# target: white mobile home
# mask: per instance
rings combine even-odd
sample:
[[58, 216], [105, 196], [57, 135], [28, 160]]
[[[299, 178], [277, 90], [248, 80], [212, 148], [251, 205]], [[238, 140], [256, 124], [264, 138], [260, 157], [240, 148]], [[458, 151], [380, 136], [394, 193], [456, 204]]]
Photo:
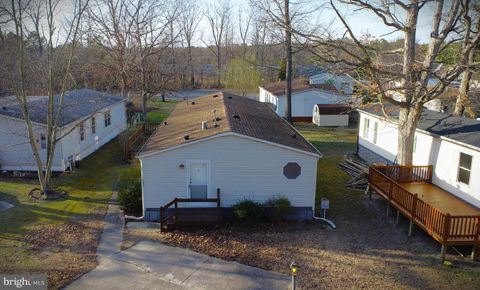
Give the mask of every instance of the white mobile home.
[[[351, 97], [342, 94], [337, 91], [333, 85], [311, 85], [302, 80], [296, 80], [292, 82], [292, 119], [296, 122], [312, 122], [313, 109], [316, 104], [350, 104], [352, 101]], [[277, 114], [283, 117], [285, 108], [285, 82], [283, 81], [269, 84], [259, 88], [259, 101], [270, 104], [271, 106]]]
[[[480, 179], [474, 177], [480, 175], [480, 121], [459, 117], [455, 117], [447, 114], [431, 111], [424, 109], [415, 134], [413, 161], [414, 165], [433, 165], [433, 183], [438, 186], [475, 206], [480, 207]], [[386, 107], [391, 119], [386, 118], [378, 106], [374, 106], [359, 110], [360, 115], [358, 145], [358, 155], [370, 163], [379, 162], [394, 164], [397, 154], [397, 145], [398, 127], [395, 121], [398, 117], [398, 111], [390, 107]]]
[[[111, 95], [87, 89], [69, 91], [65, 94], [62, 108], [61, 127], [57, 133], [59, 140], [56, 148], [52, 170], [60, 172], [72, 169], [73, 163], [83, 159], [125, 130], [126, 124], [125, 101], [123, 97]], [[0, 138], [0, 171], [36, 171], [36, 166], [31, 147], [21, 111], [18, 104], [11, 103], [0, 108], [0, 129], [2, 138]], [[47, 98], [38, 98], [27, 103], [35, 137], [43, 162], [46, 160], [46, 117]], [[55, 96], [55, 106], [58, 106], [59, 97]]]
[[330, 84], [334, 86], [338, 91], [344, 94], [349, 94], [347, 95], [353, 94], [355, 85], [355, 80], [350, 76], [346, 74], [337, 74], [326, 71], [310, 76], [309, 83], [313, 85], [324, 84]]
[[[216, 196], [217, 188], [220, 192], [221, 208], [226, 209], [244, 199], [251, 199], [261, 203], [280, 195], [288, 198], [295, 210], [295, 214], [300, 218], [311, 218], [314, 209], [317, 173], [317, 162], [321, 155], [299, 132], [268, 108], [266, 104], [243, 97], [224, 93], [219, 93], [201, 97], [185, 102], [179, 103], [174, 111], [150, 138], [138, 156], [141, 162], [143, 202], [143, 212], [146, 220], [159, 220], [159, 208], [177, 198], [212, 198]], [[200, 205], [185, 203], [185, 207], [198, 207]], [[208, 206], [208, 202], [200, 206]]]

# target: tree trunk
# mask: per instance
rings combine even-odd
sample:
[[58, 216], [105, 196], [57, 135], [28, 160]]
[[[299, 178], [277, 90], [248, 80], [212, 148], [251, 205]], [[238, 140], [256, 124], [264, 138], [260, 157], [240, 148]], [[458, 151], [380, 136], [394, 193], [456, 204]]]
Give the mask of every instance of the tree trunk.
[[291, 25], [289, 13], [289, 0], [285, 0], [285, 39], [286, 59], [287, 57], [286, 66], [286, 76], [285, 99], [285, 110], [284, 114], [287, 121], [292, 124], [292, 120], [291, 109], [292, 102], [291, 98], [292, 90], [291, 86], [292, 84], [292, 53], [291, 36], [292, 38], [291, 29]]
[[193, 64], [192, 51], [191, 46], [189, 41], [188, 46], [188, 63], [190, 71], [190, 83], [193, 89], [194, 85], [195, 87], [195, 82], [194, 71]]
[[400, 108], [398, 127], [398, 131], [397, 162], [401, 165], [413, 165], [413, 146], [415, 133], [417, 124], [422, 112], [423, 108], [423, 104], [417, 104], [411, 108]]
[[453, 115], [457, 116], [461, 116], [464, 114], [466, 107], [469, 102], [469, 98], [468, 94], [471, 76], [472, 75], [471, 71], [467, 68], [463, 73], [459, 90], [459, 94], [456, 100], [455, 108], [453, 114]]
[[220, 88], [221, 84], [221, 48], [219, 44], [217, 47], [217, 73], [218, 71], [217, 80], [217, 87]]

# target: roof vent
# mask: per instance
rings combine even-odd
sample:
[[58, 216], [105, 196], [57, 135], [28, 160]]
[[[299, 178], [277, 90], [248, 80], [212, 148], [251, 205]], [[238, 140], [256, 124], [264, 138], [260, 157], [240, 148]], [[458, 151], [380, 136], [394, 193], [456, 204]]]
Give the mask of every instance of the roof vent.
[[183, 138], [185, 139], [183, 140], [187, 140], [186, 141], [190, 139], [189, 135], [185, 135]]
[[164, 123], [165, 126], [168, 124], [166, 120]]
[[240, 120], [240, 116], [239, 115], [235, 113], [235, 114], [232, 115], [232, 118]]
[[3, 110], [7, 110], [7, 107], [5, 106], [2, 107]]
[[232, 96], [229, 96], [226, 98], [231, 99], [232, 99]]
[[195, 102], [193, 101], [190, 103], [193, 105], [195, 105]]
[[217, 98], [219, 96], [216, 94], [212, 96], [214, 97], [212, 98]]
[[292, 138], [295, 139], [296, 139], [297, 136], [295, 132], [293, 135], [292, 133]]
[[208, 128], [207, 121], [202, 121], [201, 125], [202, 131], [206, 131]]

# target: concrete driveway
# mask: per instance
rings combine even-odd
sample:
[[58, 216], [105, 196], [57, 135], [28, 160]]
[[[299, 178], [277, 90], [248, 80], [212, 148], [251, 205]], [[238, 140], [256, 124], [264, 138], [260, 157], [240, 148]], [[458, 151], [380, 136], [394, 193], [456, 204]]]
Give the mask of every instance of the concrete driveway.
[[233, 262], [229, 262], [180, 248], [168, 246], [160, 243], [143, 241], [128, 249], [107, 257], [103, 257], [100, 263], [95, 269], [79, 278], [65, 288], [70, 290], [79, 289], [101, 289], [105, 290], [136, 289], [290, 289], [290, 280], [289, 276], [267, 271]]

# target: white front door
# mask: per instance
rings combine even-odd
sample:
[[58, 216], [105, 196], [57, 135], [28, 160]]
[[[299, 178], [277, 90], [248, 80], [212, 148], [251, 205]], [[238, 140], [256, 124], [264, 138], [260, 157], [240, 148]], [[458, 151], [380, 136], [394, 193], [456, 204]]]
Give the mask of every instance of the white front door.
[[206, 199], [208, 196], [208, 163], [204, 162], [192, 162], [190, 165], [190, 171], [189, 188], [190, 198], [199, 198]]

